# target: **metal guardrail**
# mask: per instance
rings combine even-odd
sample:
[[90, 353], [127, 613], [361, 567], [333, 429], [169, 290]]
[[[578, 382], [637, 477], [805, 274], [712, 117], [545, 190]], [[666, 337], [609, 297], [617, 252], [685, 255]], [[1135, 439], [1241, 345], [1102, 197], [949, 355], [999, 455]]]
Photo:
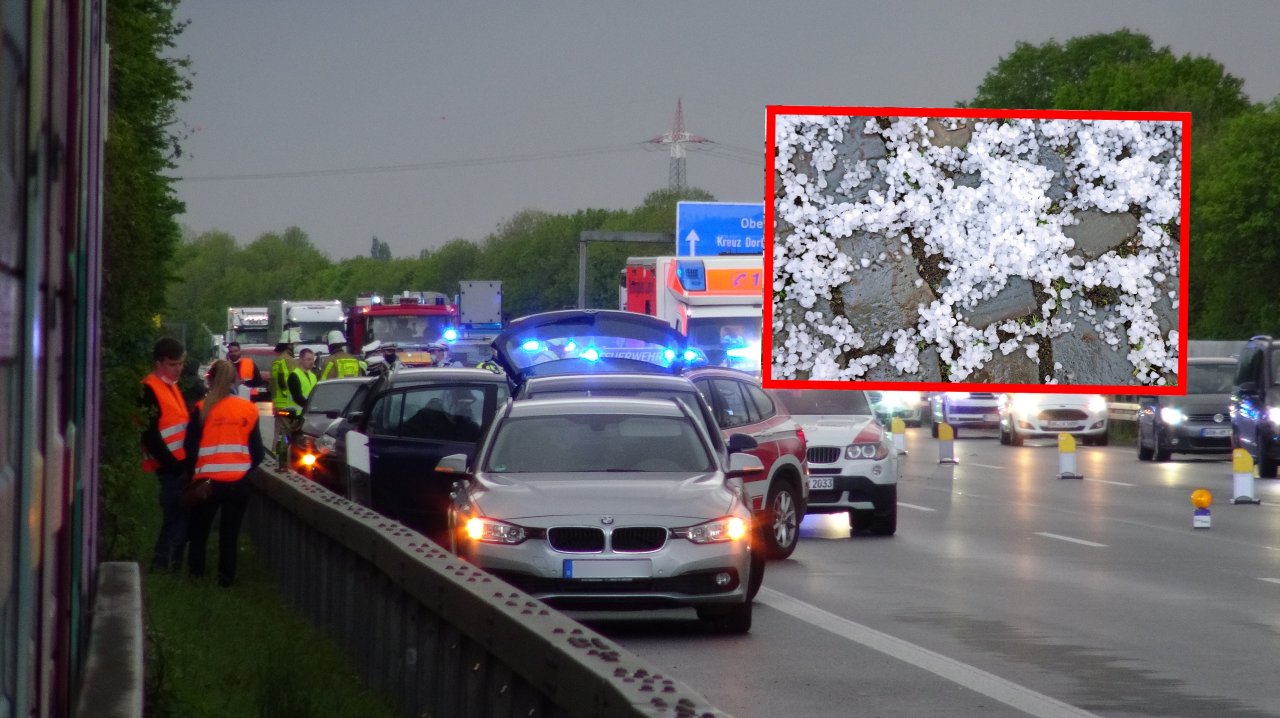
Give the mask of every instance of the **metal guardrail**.
[[635, 716], [728, 717], [692, 689], [622, 649], [616, 644], [494, 577], [467, 564], [420, 535], [376, 513], [337, 496], [296, 474], [281, 474], [266, 466], [256, 471], [247, 527], [258, 551], [299, 610], [336, 637], [360, 669], [367, 685], [391, 698], [405, 716], [443, 718], [483, 717], [609, 718]]
[[1140, 405], [1135, 403], [1122, 403], [1108, 402], [1108, 419], [1118, 421], [1136, 421], [1138, 411]]

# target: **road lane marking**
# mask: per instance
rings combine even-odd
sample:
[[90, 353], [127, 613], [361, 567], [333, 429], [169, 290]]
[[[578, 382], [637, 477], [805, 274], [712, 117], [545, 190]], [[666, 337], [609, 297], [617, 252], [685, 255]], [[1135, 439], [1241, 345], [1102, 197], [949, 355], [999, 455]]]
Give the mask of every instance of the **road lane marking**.
[[1092, 547], [1107, 547], [1107, 544], [1098, 543], [1051, 533], [1043, 532], [1036, 532], [1037, 535], [1064, 541], [1075, 543]]
[[1085, 711], [957, 660], [841, 617], [795, 598], [767, 587], [762, 587], [757, 596], [757, 601], [824, 630], [895, 658], [1038, 718], [1097, 718], [1096, 714]]
[[1258, 580], [1271, 583], [1280, 584], [1280, 579], [1274, 578], [1267, 578], [1259, 577]]
[[1004, 470], [1008, 467], [991, 465], [977, 463], [973, 463], [965, 462], [964, 465], [969, 466], [999, 470]]
[[1100, 479], [1085, 477], [1084, 480], [1113, 485], [1129, 487], [1137, 486], [1135, 484], [1123, 482], [1113, 481]]
[[916, 505], [900, 502], [898, 502], [898, 506], [916, 510], [920, 511], [931, 512], [937, 511], [936, 509], [928, 507]]

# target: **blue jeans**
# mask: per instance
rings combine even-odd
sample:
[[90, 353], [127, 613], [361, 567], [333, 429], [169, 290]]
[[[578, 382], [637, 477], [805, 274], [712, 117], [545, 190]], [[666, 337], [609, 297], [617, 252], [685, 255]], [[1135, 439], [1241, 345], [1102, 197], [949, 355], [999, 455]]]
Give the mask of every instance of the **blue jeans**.
[[159, 483], [159, 503], [162, 513], [161, 527], [155, 546], [152, 564], [152, 570], [177, 572], [181, 570], [184, 550], [188, 538], [189, 510], [180, 503], [180, 495], [188, 480], [186, 474], [157, 471], [156, 476]]

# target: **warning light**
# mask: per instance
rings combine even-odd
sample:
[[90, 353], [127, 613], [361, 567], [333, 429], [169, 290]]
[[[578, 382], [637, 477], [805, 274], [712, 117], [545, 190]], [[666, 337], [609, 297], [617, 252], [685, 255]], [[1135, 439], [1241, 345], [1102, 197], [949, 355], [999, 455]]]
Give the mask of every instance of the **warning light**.
[[1208, 490], [1202, 489], [1198, 489], [1192, 492], [1190, 499], [1192, 504], [1195, 508], [1204, 509], [1208, 508], [1212, 502], [1212, 495]]
[[316, 462], [316, 456], [311, 453], [306, 453], [301, 456], [301, 464], [305, 467], [309, 468], [313, 466]]

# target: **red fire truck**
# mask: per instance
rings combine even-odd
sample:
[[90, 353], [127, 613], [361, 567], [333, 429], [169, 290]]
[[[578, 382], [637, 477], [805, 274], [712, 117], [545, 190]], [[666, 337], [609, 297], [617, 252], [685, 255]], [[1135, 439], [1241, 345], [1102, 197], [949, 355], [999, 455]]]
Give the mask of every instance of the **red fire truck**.
[[443, 293], [431, 291], [404, 291], [389, 296], [361, 295], [348, 313], [347, 336], [350, 352], [359, 356], [372, 341], [396, 345], [399, 358], [406, 366], [428, 366], [434, 363], [432, 352], [442, 357], [445, 346], [459, 338], [459, 308]]

